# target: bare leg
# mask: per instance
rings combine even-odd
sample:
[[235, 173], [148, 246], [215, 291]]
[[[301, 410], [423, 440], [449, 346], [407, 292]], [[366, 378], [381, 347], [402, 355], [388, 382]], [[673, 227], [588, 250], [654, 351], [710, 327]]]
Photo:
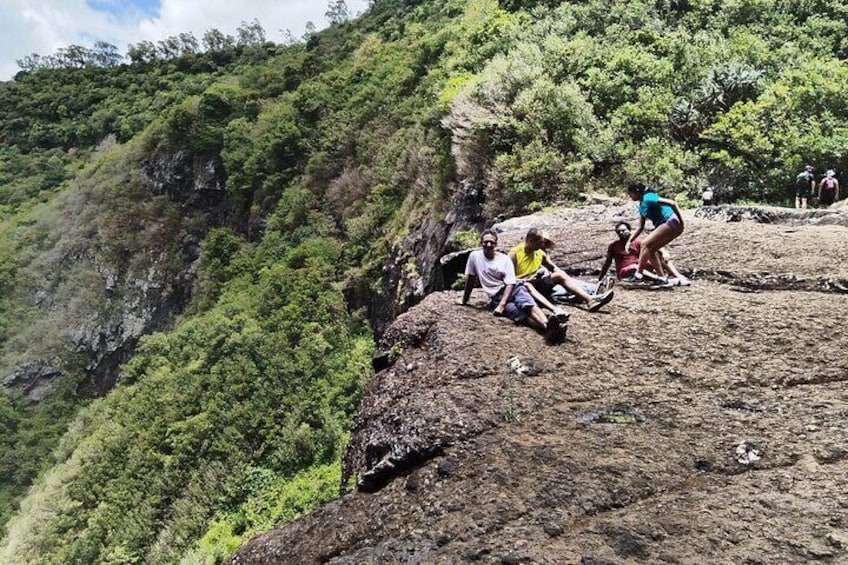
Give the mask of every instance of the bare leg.
[[639, 260], [636, 272], [637, 275], [642, 275], [646, 269], [649, 262], [652, 264], [653, 259], [652, 252], [648, 246], [643, 242], [642, 246], [640, 251]]
[[660, 249], [655, 249], [651, 248], [653, 249], [649, 249], [650, 253], [650, 260], [652, 265], [655, 265], [655, 269], [657, 274], [659, 278], [665, 278], [665, 271], [664, 273], [662, 258], [660, 253]]
[[540, 305], [548, 309], [555, 314], [561, 313], [561, 310], [550, 302], [543, 294], [530, 283], [529, 282], [525, 284], [527, 289], [536, 302]]
[[572, 293], [579, 297], [584, 303], [588, 303], [592, 298], [592, 296], [588, 294], [580, 284], [564, 272], [559, 270], [558, 270], [551, 274], [551, 279], [555, 282], [560, 284]]
[[801, 208], [803, 209], [807, 209], [807, 198], [801, 198]]
[[663, 276], [662, 263], [658, 253], [661, 248], [677, 237], [682, 233], [682, 226], [672, 227], [668, 224], [662, 224], [643, 240], [641, 248], [637, 273], [641, 275], [646, 268], [649, 260], [649, 258], [658, 275]]
[[670, 258], [665, 260], [665, 266], [673, 277], [680, 279], [682, 276], [673, 263]]
[[547, 318], [538, 306], [526, 307], [524, 311], [528, 314], [527, 323], [534, 328], [540, 330], [545, 330], [547, 326]]
[[[659, 278], [657, 274], [650, 270], [648, 268], [642, 272], [643, 277], [655, 280]], [[626, 278], [633, 275], [637, 271], [637, 267], [638, 266], [634, 265], [629, 268], [623, 278]]]

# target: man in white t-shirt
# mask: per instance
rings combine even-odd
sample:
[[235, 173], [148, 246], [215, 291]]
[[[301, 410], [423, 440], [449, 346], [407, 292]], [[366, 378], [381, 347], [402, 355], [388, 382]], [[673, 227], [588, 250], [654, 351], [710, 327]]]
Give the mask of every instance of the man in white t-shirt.
[[467, 304], [472, 290], [478, 281], [483, 290], [489, 298], [488, 306], [496, 316], [505, 316], [517, 323], [526, 323], [532, 327], [546, 331], [546, 338], [552, 341], [562, 341], [564, 337], [564, 321], [554, 316], [547, 318], [529, 293], [523, 282], [516, 279], [513, 263], [507, 254], [496, 251], [498, 236], [493, 230], [488, 229], [483, 232], [481, 239], [482, 249], [472, 251], [468, 258], [465, 271], [467, 277], [461, 304]]

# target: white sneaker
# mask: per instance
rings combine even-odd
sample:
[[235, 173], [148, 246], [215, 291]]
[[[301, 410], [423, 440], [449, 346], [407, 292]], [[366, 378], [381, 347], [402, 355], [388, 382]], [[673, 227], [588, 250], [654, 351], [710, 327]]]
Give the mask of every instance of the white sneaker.
[[676, 282], [674, 282], [675, 286], [689, 286], [692, 284], [690, 279], [682, 275], [681, 276], [673, 280]]
[[597, 295], [590, 300], [587, 305], [588, 312], [596, 312], [603, 306], [612, 300], [614, 296], [614, 291], [608, 291], [603, 294]]

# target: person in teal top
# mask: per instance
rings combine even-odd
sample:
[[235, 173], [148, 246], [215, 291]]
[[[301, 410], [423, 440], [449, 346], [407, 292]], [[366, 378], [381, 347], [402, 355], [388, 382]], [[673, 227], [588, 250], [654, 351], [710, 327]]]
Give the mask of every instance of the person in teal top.
[[661, 203], [659, 195], [655, 192], [646, 190], [639, 201], [638, 208], [640, 216], [651, 220], [655, 228], [667, 222], [674, 214], [673, 208], [667, 204]]
[[681, 211], [674, 200], [663, 198], [640, 182], [634, 182], [629, 185], [627, 190], [630, 198], [638, 203], [638, 209], [640, 217], [639, 226], [632, 233], [625, 246], [625, 252], [629, 252], [632, 242], [636, 240], [644, 229], [646, 219], [650, 219], [654, 226], [654, 230], [642, 241], [637, 271], [629, 278], [628, 282], [642, 282], [643, 274], [649, 264], [654, 264], [658, 277], [656, 284], [665, 285], [669, 283], [664, 271], [660, 253], [662, 248], [684, 232], [684, 223]]

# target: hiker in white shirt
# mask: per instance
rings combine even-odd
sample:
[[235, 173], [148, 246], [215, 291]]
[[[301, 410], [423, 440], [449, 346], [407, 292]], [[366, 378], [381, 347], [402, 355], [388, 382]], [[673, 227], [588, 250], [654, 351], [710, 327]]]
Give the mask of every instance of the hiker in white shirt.
[[559, 319], [555, 316], [546, 317], [528, 291], [523, 282], [516, 279], [513, 263], [507, 255], [496, 250], [498, 238], [494, 230], [484, 230], [481, 239], [481, 248], [470, 253], [465, 270], [467, 277], [461, 304], [467, 304], [472, 290], [478, 281], [483, 290], [489, 298], [488, 306], [496, 316], [505, 316], [517, 323], [526, 323], [536, 329], [544, 330], [548, 340], [555, 342], [564, 338], [564, 332]]

